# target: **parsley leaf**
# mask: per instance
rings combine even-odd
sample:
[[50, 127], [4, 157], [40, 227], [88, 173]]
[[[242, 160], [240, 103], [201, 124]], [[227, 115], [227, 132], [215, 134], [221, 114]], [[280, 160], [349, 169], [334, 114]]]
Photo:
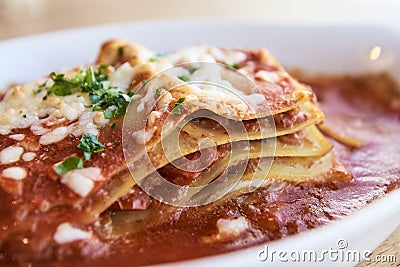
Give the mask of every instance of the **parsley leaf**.
[[157, 90], [156, 88], [156, 94], [157, 96], [161, 96], [165, 91], [166, 90], [162, 88], [158, 88]]
[[185, 98], [180, 98], [175, 104], [173, 109], [172, 109], [171, 113], [175, 115], [180, 115], [181, 113], [181, 107], [182, 107], [185, 100]]
[[33, 90], [33, 94], [36, 95], [40, 93], [44, 90], [46, 90], [46, 88], [47, 80], [45, 81], [41, 84], [39, 84], [37, 88]]
[[78, 146], [83, 152], [86, 160], [90, 160], [92, 152], [93, 153], [98, 153], [104, 151], [104, 145], [98, 141], [95, 135], [89, 133], [85, 133], [82, 137]]
[[127, 105], [132, 99], [129, 95], [119, 91], [111, 91], [103, 89], [96, 92], [92, 92], [89, 96], [93, 104], [94, 104], [93, 109], [95, 111], [104, 110], [104, 115], [106, 119], [108, 119], [122, 115], [126, 113]]
[[159, 58], [165, 56], [163, 54], [159, 53], [155, 54], [157, 55], [152, 56], [149, 60], [149, 62], [154, 62], [158, 60]]
[[42, 90], [40, 89], [36, 89], [34, 90], [33, 91], [34, 96], [35, 95], [39, 94]]
[[74, 84], [76, 85], [74, 86], [79, 86], [80, 84], [84, 82], [86, 75], [84, 71], [80, 70], [80, 71], [76, 73], [74, 77], [69, 81], [73, 83]]
[[121, 105], [120, 105], [115, 108], [116, 107], [111, 107], [105, 110], [104, 112], [104, 116], [106, 119], [110, 119], [126, 113], [126, 106], [127, 105], [123, 104]]
[[98, 75], [93, 71], [93, 68], [89, 68], [86, 72], [86, 76], [85, 81], [81, 86], [83, 92], [89, 92], [89, 97], [93, 105], [93, 110], [95, 111], [104, 110], [105, 119], [109, 119], [126, 113], [127, 103], [131, 102], [131, 97], [133, 94], [133, 92], [129, 92], [128, 94], [118, 91], [107, 90], [103, 88], [103, 84], [97, 80]]
[[56, 170], [55, 170], [57, 174], [61, 175], [66, 173], [72, 170], [77, 169], [82, 169], [83, 167], [83, 160], [79, 157], [69, 157], [58, 166], [57, 166]]
[[189, 66], [188, 69], [188, 71], [191, 73], [189, 74], [193, 74], [197, 69], [198, 71], [198, 68], [193, 66]]
[[106, 64], [104, 64], [99, 67], [97, 72], [95, 72], [95, 77], [98, 82], [107, 80], [108, 79], [108, 75], [105, 72], [105, 71], [108, 67], [108, 65]]
[[50, 88], [47, 93], [52, 93], [58, 96], [62, 96], [71, 95], [72, 93], [72, 89], [78, 86], [77, 80], [78, 81], [80, 76], [79, 72], [76, 77], [70, 80], [64, 78], [65, 74], [57, 74], [53, 71], [50, 75], [50, 76], [54, 83]]
[[[112, 90], [112, 87], [105, 89], [102, 82], [108, 78], [105, 72], [107, 65], [101, 65], [95, 73], [93, 67], [89, 67], [86, 71], [80, 71], [71, 79], [66, 79], [63, 74], [57, 74], [53, 72], [50, 74], [52, 79], [54, 82], [53, 86], [48, 90], [48, 94], [53, 93], [58, 96], [62, 96], [71, 95], [74, 88], [80, 87], [81, 91], [85, 93], [89, 93], [89, 97], [93, 105], [87, 107], [92, 107], [94, 111], [104, 111], [105, 118], [109, 119], [126, 113], [127, 105], [132, 99], [133, 92], [129, 92], [126, 94], [120, 91]], [[43, 99], [47, 98], [47, 94]]]
[[119, 56], [123, 56], [124, 54], [124, 47], [122, 46], [118, 48], [118, 54]]
[[183, 76], [178, 76], [179, 79], [185, 82], [189, 82], [190, 80], [190, 78], [186, 76], [182, 75]]
[[21, 115], [21, 117], [26, 118], [27, 118], [27, 115], [22, 113], [24, 112], [21, 110], [19, 112]]
[[103, 85], [102, 83], [97, 81], [95, 73], [92, 67], [91, 67], [86, 70], [86, 72], [84, 82], [81, 84], [82, 92], [91, 92], [103, 89]]
[[157, 61], [157, 56], [152, 56], [149, 60], [149, 62], [153, 62]]
[[224, 64], [229, 68], [235, 69], [239, 69], [239, 65], [238, 64], [226, 63]]

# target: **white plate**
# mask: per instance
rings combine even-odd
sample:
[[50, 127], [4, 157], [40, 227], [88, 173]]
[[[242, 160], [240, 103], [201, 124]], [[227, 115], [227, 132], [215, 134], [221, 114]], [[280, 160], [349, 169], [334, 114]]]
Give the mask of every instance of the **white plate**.
[[[100, 44], [107, 39], [121, 37], [143, 44], [161, 53], [201, 42], [226, 46], [265, 47], [272, 51], [285, 66], [298, 67], [311, 72], [340, 73], [378, 71], [388, 71], [396, 75], [400, 74], [400, 34], [389, 27], [376, 27], [369, 25], [330, 25], [284, 24], [253, 22], [211, 20], [175, 20], [117, 24], [95, 27], [83, 28], [9, 40], [0, 42], [0, 89], [10, 82], [24, 82], [44, 76], [50, 72], [89, 63], [94, 60]], [[330, 260], [326, 253], [323, 265], [335, 265], [348, 266], [355, 265], [354, 261], [344, 259], [350, 250], [361, 253], [374, 250], [400, 223], [400, 190], [396, 190], [373, 204], [333, 224], [267, 244], [269, 252], [276, 251], [274, 262], [270, 262], [271, 257], [262, 263], [258, 258], [258, 254], [265, 246], [257, 246], [230, 253], [173, 264], [174, 265], [207, 266], [220, 266], [224, 265], [239, 266], [293, 264], [289, 254], [296, 250], [302, 254], [306, 251], [314, 251], [320, 258], [324, 250], [337, 250], [340, 258], [336, 261]], [[374, 46], [381, 47], [381, 56], [376, 60], [370, 60], [369, 53]], [[339, 249], [337, 242], [342, 239], [348, 243], [346, 249]], [[309, 266], [310, 262], [301, 261], [299, 265]], [[286, 255], [278, 253], [286, 251]], [[317, 260], [316, 264], [323, 264]]]

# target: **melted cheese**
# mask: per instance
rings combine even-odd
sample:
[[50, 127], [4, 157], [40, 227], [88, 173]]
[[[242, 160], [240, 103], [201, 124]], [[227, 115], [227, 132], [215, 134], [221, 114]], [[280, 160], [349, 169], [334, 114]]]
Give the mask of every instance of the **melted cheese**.
[[25, 136], [24, 134], [12, 134], [14, 135], [9, 135], [9, 138], [17, 141], [20, 141], [24, 140]]
[[40, 144], [43, 145], [47, 145], [58, 142], [62, 140], [66, 137], [68, 136], [68, 127], [63, 126], [61, 127], [55, 128], [54, 130], [42, 136], [41, 137], [39, 141]]
[[69, 223], [63, 223], [58, 226], [56, 231], [53, 236], [54, 240], [59, 244], [63, 244], [85, 239], [87, 239], [91, 237], [91, 233], [82, 230], [74, 227]]
[[129, 86], [135, 73], [135, 69], [131, 67], [132, 66], [128, 63], [124, 63], [124, 64], [120, 66], [117, 70], [109, 74], [108, 81], [111, 86], [116, 87], [120, 90], [125, 91]]
[[243, 52], [239, 51], [229, 50], [223, 50], [217, 47], [210, 46], [204, 45], [200, 45], [183, 49], [182, 49], [167, 56], [174, 63], [172, 64], [177, 64], [185, 62], [194, 62], [198, 61], [209, 62], [218, 62], [216, 61], [232, 64], [238, 64], [245, 60], [247, 56]]
[[184, 49], [182, 49], [170, 55], [168, 55], [169, 60], [172, 61], [173, 64], [177, 64], [185, 62], [205, 61], [206, 62], [216, 62], [214, 57], [208, 53], [209, 51], [209, 46], [203, 45], [199, 46], [191, 47]]
[[76, 171], [70, 171], [62, 176], [61, 181], [64, 184], [74, 192], [80, 196], [82, 197], [86, 197], [93, 188], [94, 187], [94, 183], [92, 180], [85, 176], [75, 172]]
[[94, 187], [94, 182], [97, 181], [103, 180], [100, 168], [91, 167], [90, 168], [86, 168], [73, 170], [68, 172], [61, 177], [61, 183], [65, 184], [69, 188], [78, 195], [82, 197], [86, 197]]
[[32, 152], [27, 152], [22, 155], [22, 159], [25, 161], [31, 161], [36, 157], [36, 153]]
[[25, 150], [21, 147], [15, 146], [11, 146], [4, 149], [0, 152], [0, 162], [3, 164], [7, 164], [19, 161], [20, 158], [24, 151]]
[[219, 219], [217, 222], [217, 227], [219, 231], [219, 235], [225, 237], [235, 237], [239, 235], [243, 232], [248, 228], [248, 224], [247, 219], [242, 216], [238, 217], [240, 218], [232, 219]]
[[262, 71], [258, 71], [255, 75], [255, 79], [256, 78], [266, 81], [274, 83], [278, 82], [282, 79], [281, 78], [276, 72], [261, 70]]
[[55, 121], [63, 117], [71, 121], [76, 120], [85, 109], [85, 105], [89, 105], [90, 101], [86, 94], [77, 93], [72, 95], [61, 97], [53, 95], [49, 96], [44, 101], [43, 98], [46, 94], [45, 90], [35, 95], [34, 92], [43, 81], [17, 86], [7, 91], [3, 99], [0, 103], [0, 134], [4, 135], [9, 133], [12, 129], [21, 128], [26, 128], [35, 125], [34, 128], [39, 126], [48, 124]]
[[16, 180], [22, 180], [26, 178], [27, 174], [26, 170], [24, 168], [20, 167], [10, 167], [8, 168], [3, 170], [2, 173], [2, 177]]
[[[30, 127], [33, 133], [41, 136], [40, 144], [45, 145], [51, 144], [59, 141], [63, 139], [69, 134], [79, 136], [86, 132], [97, 135], [99, 126], [100, 127], [110, 121], [104, 118], [103, 112], [94, 111], [87, 107], [92, 104], [87, 93], [77, 92], [70, 95], [64, 96], [49, 95], [44, 99], [47, 93], [45, 88], [36, 93], [39, 87], [45, 83], [47, 87], [51, 86], [51, 80], [33, 82], [16, 86], [8, 90], [0, 103], [0, 135], [4, 135], [8, 134], [14, 129], [21, 129]], [[109, 74], [109, 81], [103, 82], [106, 87], [110, 86], [119, 90], [125, 92], [129, 86], [135, 71], [128, 63], [121, 66]], [[68, 128], [61, 126], [52, 131], [47, 127], [52, 127], [65, 122], [70, 122]], [[19, 134], [9, 135], [9, 138], [19, 141], [23, 140], [24, 136]], [[67, 73], [67, 76], [73, 76], [75, 73]]]

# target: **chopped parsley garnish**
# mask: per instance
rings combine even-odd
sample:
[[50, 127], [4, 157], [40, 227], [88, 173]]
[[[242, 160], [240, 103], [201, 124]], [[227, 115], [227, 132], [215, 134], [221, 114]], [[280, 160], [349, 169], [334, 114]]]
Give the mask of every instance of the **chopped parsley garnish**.
[[19, 112], [23, 118], [26, 118], [27, 116], [25, 113], [24, 115], [22, 110], [19, 111]]
[[94, 71], [92, 67], [91, 67], [87, 69], [85, 74], [85, 78], [82, 84], [81, 83], [82, 92], [91, 92], [103, 89], [103, 84], [96, 79], [96, 76]]
[[124, 47], [119, 47], [118, 50], [118, 54], [119, 56], [123, 56], [124, 54]]
[[42, 83], [43, 84], [38, 85], [37, 89], [35, 89], [33, 90], [33, 94], [36, 95], [40, 93], [41, 92], [46, 89], [47, 80]]
[[157, 96], [161, 96], [165, 91], [166, 90], [162, 88], [158, 88], [157, 90], [156, 88], [156, 94]]
[[111, 125], [111, 129], [114, 129], [116, 127], [116, 123], [114, 123]]
[[148, 81], [149, 80], [143, 80], [142, 83], [144, 85], [146, 85]]
[[86, 160], [90, 160], [92, 153], [98, 153], [104, 151], [104, 145], [98, 141], [95, 135], [89, 133], [85, 133], [82, 137], [78, 146], [83, 152], [84, 156]]
[[59, 165], [57, 167], [55, 171], [57, 174], [61, 175], [66, 173], [72, 170], [77, 169], [82, 169], [84, 165], [83, 164], [83, 160], [79, 157], [69, 157]]
[[34, 90], [33, 91], [34, 96], [35, 95], [39, 94], [42, 90], [40, 89], [36, 89]]
[[149, 60], [149, 62], [155, 62], [156, 61], [161, 57], [166, 56], [160, 53], [155, 54], [157, 55], [152, 56]]
[[229, 68], [235, 69], [239, 69], [239, 65], [238, 64], [226, 63], [224, 64]]
[[104, 115], [106, 119], [109, 119], [126, 113], [127, 105], [132, 99], [129, 95], [119, 91], [113, 91], [102, 89], [100, 90], [94, 91], [89, 94], [89, 96], [93, 104], [93, 110], [95, 111], [104, 110]]
[[171, 113], [175, 115], [180, 115], [181, 113], [181, 107], [182, 107], [185, 100], [185, 98], [180, 98], [175, 104], [173, 109], [172, 109]]
[[[54, 94], [58, 96], [62, 96], [71, 95], [74, 88], [80, 88], [82, 92], [89, 93], [89, 97], [92, 103], [88, 108], [92, 107], [94, 111], [104, 111], [105, 118], [109, 119], [126, 113], [127, 103], [131, 102], [132, 91], [127, 94], [117, 90], [109, 90], [113, 87], [104, 88], [102, 81], [106, 80], [107, 76], [104, 70], [109, 66], [105, 65], [101, 65], [96, 73], [92, 66], [85, 71], [80, 71], [71, 79], [66, 79], [63, 74], [57, 74], [53, 72], [50, 75], [54, 83], [48, 90], [48, 94]], [[47, 94], [43, 99], [44, 101], [47, 97]]]
[[191, 73], [189, 74], [193, 74], [197, 69], [198, 71], [198, 68], [193, 66], [189, 66], [188, 69], [188, 71]]
[[104, 116], [106, 119], [110, 119], [126, 113], [126, 106], [122, 106], [118, 108], [110, 108], [104, 111]]
[[98, 82], [107, 80], [108, 79], [108, 75], [105, 72], [105, 71], [108, 67], [108, 65], [106, 64], [104, 64], [99, 67], [97, 72], [95, 72], [95, 77]]
[[85, 74], [82, 70], [76, 74], [74, 78], [70, 79], [66, 79], [64, 74], [57, 74], [54, 72], [51, 73], [50, 76], [54, 83], [48, 90], [48, 94], [54, 94], [58, 96], [62, 96], [71, 95], [72, 93], [72, 89], [76, 88], [78, 85], [82, 83], [85, 78]]
[[190, 78], [186, 76], [182, 75], [183, 76], [178, 76], [179, 79], [185, 82], [189, 82], [190, 80]]

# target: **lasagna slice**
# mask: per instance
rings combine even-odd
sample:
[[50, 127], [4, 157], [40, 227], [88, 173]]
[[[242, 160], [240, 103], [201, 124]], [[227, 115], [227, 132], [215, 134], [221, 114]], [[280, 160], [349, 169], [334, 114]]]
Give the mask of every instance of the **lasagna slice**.
[[[240, 194], [253, 183], [261, 187], [267, 179], [297, 180], [341, 178], [352, 179], [330, 153], [332, 146], [315, 126], [324, 119], [311, 89], [292, 78], [267, 51], [218, 48], [210, 46], [199, 46], [160, 56], [143, 47], [120, 40], [113, 40], [104, 44], [94, 65], [52, 74], [43, 80], [15, 86], [6, 91], [0, 102], [0, 147], [1, 223], [5, 230], [0, 233], [0, 247], [10, 255], [27, 259], [44, 259], [71, 253], [63, 249], [67, 244], [83, 241], [82, 246], [95, 250], [113, 241], [91, 232], [111, 210], [119, 212], [145, 210], [145, 206], [136, 205], [142, 198], [151, 199], [137, 186], [137, 180], [147, 184], [157, 174], [170, 182], [186, 186], [205, 185], [201, 190], [192, 190], [182, 197], [182, 201], [197, 200], [212, 193], [207, 193], [212, 187], [224, 189], [230, 181], [230, 174], [242, 167], [244, 173], [221, 201], [234, 194]], [[173, 164], [184, 159], [195, 159], [212, 148], [218, 152], [207, 168], [196, 172], [183, 172]], [[242, 125], [243, 131], [230, 132], [203, 114], [210, 114], [224, 125]], [[166, 154], [163, 144], [178, 145], [179, 153]], [[238, 147], [248, 152], [245, 158], [242, 154], [230, 155], [230, 147]], [[208, 83], [210, 79], [227, 86], [229, 91]], [[212, 145], [200, 146], [199, 142], [206, 137]], [[228, 183], [214, 183], [219, 176]], [[263, 168], [262, 162], [272, 162], [268, 168]], [[332, 170], [344, 173], [332, 177]], [[148, 190], [161, 190], [153, 187]], [[22, 246], [24, 253], [19, 254]]]

